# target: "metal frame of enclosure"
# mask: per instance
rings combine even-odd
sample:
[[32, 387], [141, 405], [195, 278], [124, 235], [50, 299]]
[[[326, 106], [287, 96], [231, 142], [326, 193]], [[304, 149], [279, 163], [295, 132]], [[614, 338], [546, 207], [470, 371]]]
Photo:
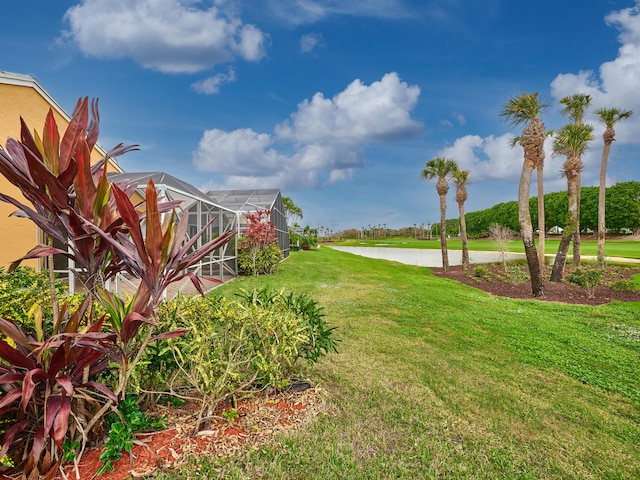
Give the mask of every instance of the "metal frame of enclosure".
[[284, 206], [281, 193], [279, 189], [254, 189], [252, 190], [226, 190], [208, 191], [206, 195], [215, 203], [238, 213], [238, 235], [241, 236], [244, 229], [247, 225], [247, 221], [244, 214], [260, 210], [270, 210], [270, 220], [275, 226], [278, 238], [279, 246], [285, 258], [289, 257], [290, 247], [289, 229], [287, 224]]
[[[138, 183], [138, 189], [143, 197], [147, 183], [152, 179], [156, 187], [160, 199], [166, 201], [182, 201], [175, 209], [176, 214], [179, 219], [185, 215], [189, 216], [187, 235], [190, 238], [199, 232], [214, 216], [217, 220], [207, 227], [206, 231], [197, 241], [194, 248], [198, 248], [211, 239], [229, 230], [237, 229], [238, 217], [237, 213], [230, 208], [219, 205], [197, 188], [177, 178], [163, 172], [127, 172], [118, 174], [110, 174], [108, 178], [112, 183], [119, 183], [124, 181]], [[232, 237], [230, 241], [223, 247], [212, 252], [188, 270], [198, 275], [215, 278], [223, 282], [237, 277], [237, 246], [236, 238]], [[191, 288], [191, 282], [187, 277], [178, 287], [177, 291], [182, 292]], [[115, 290], [120, 291], [120, 282], [127, 280], [121, 277], [116, 280]]]

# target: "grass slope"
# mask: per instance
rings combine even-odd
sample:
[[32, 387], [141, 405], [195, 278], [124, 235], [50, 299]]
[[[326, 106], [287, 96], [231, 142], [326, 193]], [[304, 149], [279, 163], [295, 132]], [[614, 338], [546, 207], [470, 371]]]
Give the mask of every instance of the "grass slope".
[[278, 438], [278, 442], [229, 460], [202, 459], [171, 478], [377, 479], [386, 478], [494, 479], [499, 478], [625, 479], [640, 478], [640, 313], [622, 305], [587, 307], [495, 298], [460, 284], [431, 276], [428, 269], [360, 257], [323, 248], [318, 251], [292, 253], [276, 276], [240, 279], [222, 288], [226, 295], [237, 289], [266, 286], [309, 294], [323, 306], [329, 322], [339, 327], [340, 352], [322, 360], [313, 376], [330, 396], [337, 413], [322, 417], [299, 432]]

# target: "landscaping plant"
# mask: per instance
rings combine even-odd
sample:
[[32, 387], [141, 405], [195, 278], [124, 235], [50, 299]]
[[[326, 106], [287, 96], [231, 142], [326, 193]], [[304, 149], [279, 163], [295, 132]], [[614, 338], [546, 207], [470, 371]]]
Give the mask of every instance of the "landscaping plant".
[[274, 224], [269, 220], [270, 210], [259, 210], [254, 212], [250, 212], [245, 214], [248, 224], [243, 232], [243, 236], [238, 243], [238, 266], [240, 273], [256, 276], [262, 274], [270, 274], [275, 272], [279, 263], [283, 258], [282, 252], [279, 247], [278, 240]]
[[[3, 426], [0, 459], [7, 453], [26, 477], [53, 473], [65, 458], [80, 457], [95, 426], [102, 423], [105, 415], [125, 394], [128, 381], [146, 346], [153, 340], [183, 334], [180, 330], [166, 332], [154, 338], [158, 304], [167, 285], [188, 275], [202, 294], [202, 282], [187, 269], [212, 251], [224, 245], [235, 232], [227, 232], [198, 249], [193, 248], [203, 229], [186, 242], [187, 216], [176, 225], [173, 212], [160, 222], [161, 215], [172, 210], [177, 204], [159, 202], [153, 181], [147, 185], [145, 207], [141, 213], [128, 197], [138, 186], [130, 183], [115, 185], [108, 182], [106, 170], [109, 158], [137, 148], [118, 145], [92, 167], [90, 157], [98, 137], [99, 116], [96, 103], [79, 99], [64, 135], [60, 137], [53, 113], [49, 111], [42, 134], [31, 133], [23, 120], [20, 140], [7, 139], [7, 151], [0, 150], [0, 173], [21, 192], [26, 202], [0, 192], [0, 200], [14, 205], [49, 237], [59, 241], [64, 248], [38, 245], [12, 264], [9, 270], [14, 270], [22, 260], [60, 254], [74, 261], [76, 275], [88, 291], [76, 310], [63, 305], [58, 316], [46, 326], [41, 315], [36, 315], [33, 336], [9, 319], [0, 318], [0, 330], [8, 339], [0, 341], [0, 356], [4, 362], [0, 367], [0, 421]], [[124, 271], [138, 278], [140, 285], [132, 300], [125, 302], [102, 288], [104, 281]], [[114, 363], [119, 366], [118, 382], [112, 390], [94, 379]], [[94, 300], [98, 300], [108, 312], [96, 320], [91, 312]], [[72, 454], [68, 449], [82, 439], [79, 455]], [[144, 235], [140, 224], [146, 222]]]
[[[179, 368], [165, 373], [173, 379], [169, 382], [174, 393], [200, 401], [201, 406], [195, 432], [206, 426], [222, 400], [246, 395], [268, 388], [278, 391], [288, 386], [293, 376], [301, 371], [302, 361], [312, 364], [331, 351], [336, 351], [337, 341], [334, 337], [334, 328], [327, 325], [316, 303], [308, 297], [262, 289], [254, 291], [242, 291], [235, 300], [209, 295], [203, 298], [181, 297], [165, 303], [160, 308], [161, 323], [172, 328], [184, 328], [188, 332], [183, 336], [165, 342], [174, 355]], [[189, 387], [197, 396], [178, 393], [178, 387]]]

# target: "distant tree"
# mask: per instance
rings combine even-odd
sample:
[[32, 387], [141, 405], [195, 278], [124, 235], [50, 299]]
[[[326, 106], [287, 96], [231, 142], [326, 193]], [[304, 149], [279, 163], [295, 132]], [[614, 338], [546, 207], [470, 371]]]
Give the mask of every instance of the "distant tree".
[[636, 234], [640, 233], [640, 182], [635, 181], [623, 182], [613, 185], [607, 189], [606, 199], [607, 203], [606, 227], [611, 229], [620, 230], [626, 228], [633, 230]]
[[550, 281], [559, 283], [563, 279], [569, 245], [579, 224], [579, 180], [583, 165], [581, 158], [589, 143], [593, 138], [593, 129], [591, 125], [572, 123], [565, 126], [558, 130], [554, 139], [553, 148], [554, 153], [565, 155], [566, 159], [563, 165], [563, 174], [567, 179], [568, 211], [567, 220], [554, 262]]
[[468, 197], [467, 189], [466, 188], [470, 183], [468, 170], [457, 170], [451, 175], [456, 186], [456, 202], [458, 203], [460, 216], [460, 230], [462, 246], [462, 267], [469, 268], [469, 257], [466, 220], [464, 210], [464, 205]]
[[425, 167], [422, 172], [422, 178], [426, 180], [431, 180], [437, 178], [436, 188], [440, 199], [440, 235], [442, 258], [443, 266], [443, 270], [447, 271], [449, 267], [446, 231], [446, 197], [449, 187], [447, 180], [457, 169], [457, 164], [453, 160], [441, 157], [436, 158], [426, 162]]
[[[585, 111], [591, 104], [591, 96], [587, 94], [574, 94], [563, 98], [559, 102], [563, 107], [561, 113], [571, 119], [576, 125], [582, 125]], [[580, 209], [581, 203], [580, 199], [581, 189], [581, 171], [576, 178], [577, 185], [576, 189], [578, 197], [577, 202], [577, 222], [575, 231], [573, 237], [573, 256], [574, 266], [579, 268], [581, 259], [580, 238]]]
[[519, 143], [524, 151], [523, 169], [521, 174], [518, 192], [518, 217], [530, 275], [533, 297], [539, 297], [544, 296], [544, 287], [534, 238], [529, 205], [531, 175], [544, 153], [544, 143], [546, 135], [545, 128], [540, 116], [547, 105], [539, 99], [537, 93], [522, 93], [514, 97], [510, 98], [501, 110], [500, 115], [513, 125], [524, 126]]
[[600, 267], [604, 265], [604, 256], [606, 229], [606, 203], [605, 199], [606, 185], [606, 173], [609, 153], [612, 144], [615, 139], [615, 134], [614, 125], [620, 120], [628, 118], [633, 114], [632, 110], [626, 110], [615, 108], [601, 108], [595, 112], [600, 117], [600, 121], [606, 126], [603, 136], [604, 143], [601, 164], [599, 184], [598, 217], [598, 223], [597, 234], [598, 240], [597, 263]]
[[303, 218], [303, 214], [302, 209], [295, 204], [289, 196], [283, 196], [282, 198], [285, 210], [285, 214], [287, 225], [291, 225], [295, 226], [296, 222]]

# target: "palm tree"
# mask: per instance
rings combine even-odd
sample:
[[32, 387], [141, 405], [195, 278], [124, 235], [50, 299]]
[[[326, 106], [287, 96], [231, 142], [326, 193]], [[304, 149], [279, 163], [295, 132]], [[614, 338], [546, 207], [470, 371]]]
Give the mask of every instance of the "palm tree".
[[440, 199], [440, 235], [442, 256], [443, 270], [447, 271], [449, 267], [447, 246], [446, 229], [446, 196], [448, 192], [449, 186], [446, 178], [450, 176], [457, 170], [457, 165], [455, 161], [441, 157], [436, 158], [426, 162], [425, 167], [422, 172], [422, 178], [426, 180], [437, 178], [436, 188]]
[[459, 206], [461, 238], [462, 244], [462, 264], [465, 269], [469, 267], [469, 258], [468, 243], [466, 229], [466, 221], [464, 211], [464, 204], [468, 197], [467, 190], [466, 188], [470, 183], [468, 170], [461, 170], [458, 169], [451, 175], [456, 186], [456, 200]]
[[[544, 181], [543, 177], [544, 171], [544, 165], [545, 153], [544, 155], [544, 148], [539, 155], [536, 164], [537, 196], [538, 220], [538, 257], [540, 266], [544, 266], [545, 262], [546, 225], [544, 195]], [[520, 144], [520, 137], [514, 137], [511, 143], [512, 148]], [[553, 130], [548, 130], [544, 133], [546, 137], [550, 137], [554, 134]]]
[[617, 121], [628, 118], [633, 114], [632, 110], [623, 110], [615, 108], [601, 108], [595, 112], [600, 117], [600, 121], [606, 126], [603, 136], [604, 143], [601, 164], [599, 184], [598, 219], [598, 240], [597, 263], [600, 267], [604, 265], [604, 253], [606, 228], [605, 215], [606, 170], [607, 168], [608, 157], [611, 145], [615, 138], [615, 131], [613, 127]]
[[568, 203], [569, 203], [567, 221], [554, 262], [550, 281], [559, 283], [563, 278], [569, 245], [579, 224], [579, 180], [583, 165], [581, 157], [588, 146], [588, 142], [593, 139], [593, 126], [580, 123], [573, 123], [563, 126], [556, 134], [553, 145], [553, 153], [565, 155], [566, 159], [563, 165], [563, 174], [567, 179]]
[[[564, 106], [561, 113], [569, 118], [576, 124], [582, 124], [585, 110], [591, 105], [591, 96], [587, 94], [574, 94], [563, 98], [558, 102]], [[577, 178], [577, 221], [576, 228], [573, 239], [573, 256], [574, 266], [579, 267], [581, 262], [580, 241], [580, 203], [581, 181], [580, 173]]]
[[533, 171], [544, 156], [545, 127], [540, 117], [547, 104], [539, 99], [537, 93], [528, 94], [524, 92], [514, 97], [510, 98], [501, 110], [500, 115], [513, 125], [524, 126], [519, 142], [524, 151], [524, 158], [518, 193], [518, 211], [520, 230], [523, 240], [531, 281], [533, 296], [537, 297], [544, 296], [544, 287], [541, 274], [539, 259], [537, 255], [529, 206], [530, 184]]
[[283, 204], [285, 211], [285, 217], [288, 225], [293, 225], [297, 220], [301, 220], [303, 217], [303, 213], [301, 208], [294, 203], [290, 197], [284, 196], [282, 198]]

